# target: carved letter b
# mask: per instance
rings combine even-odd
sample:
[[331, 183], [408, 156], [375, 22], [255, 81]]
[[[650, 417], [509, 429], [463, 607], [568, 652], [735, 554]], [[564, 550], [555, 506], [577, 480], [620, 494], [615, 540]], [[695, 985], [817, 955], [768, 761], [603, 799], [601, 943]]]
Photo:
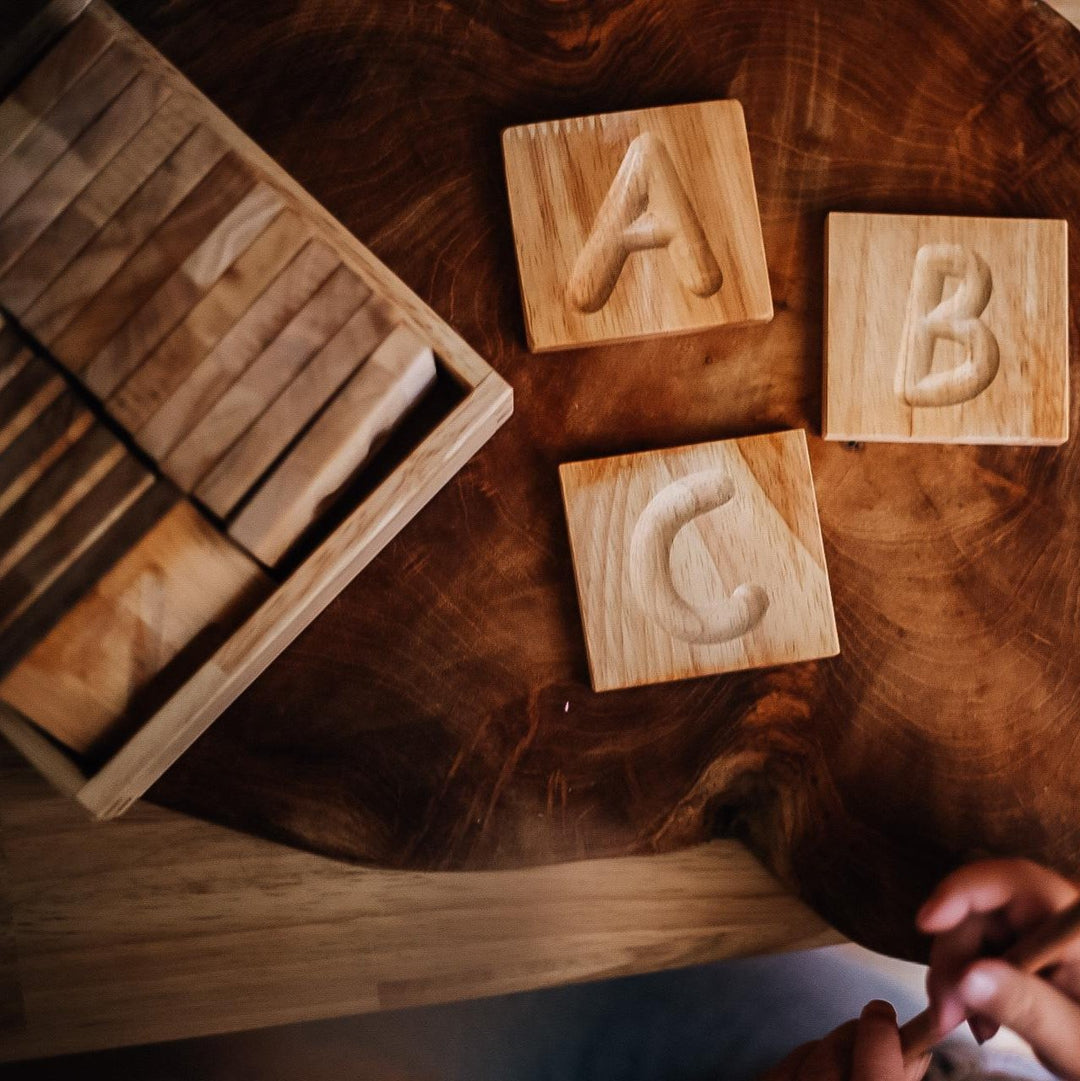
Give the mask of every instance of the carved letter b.
[[[916, 255], [894, 388], [897, 395], [910, 406], [926, 407], [955, 405], [974, 398], [990, 385], [999, 369], [999, 349], [997, 339], [980, 317], [991, 297], [992, 283], [989, 267], [978, 254], [958, 244], [925, 244]], [[966, 355], [963, 362], [949, 370], [933, 372], [934, 344], [939, 337], [954, 340], [964, 347]], [[951, 295], [942, 300], [946, 277], [958, 278], [960, 283]]]
[[596, 312], [607, 303], [630, 253], [653, 248], [667, 248], [676, 271], [689, 290], [703, 298], [714, 294], [722, 285], [722, 274], [666, 147], [657, 136], [647, 132], [633, 139], [598, 213], [594, 226], [573, 268], [567, 290], [568, 300], [581, 312]]

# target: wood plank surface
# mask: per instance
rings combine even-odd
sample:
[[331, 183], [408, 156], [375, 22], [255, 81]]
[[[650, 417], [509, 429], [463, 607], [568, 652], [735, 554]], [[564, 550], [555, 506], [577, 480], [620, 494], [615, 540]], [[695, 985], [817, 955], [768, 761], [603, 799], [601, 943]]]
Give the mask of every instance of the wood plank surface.
[[52, 529], [57, 520], [69, 511], [120, 461], [126, 451], [113, 435], [100, 424], [95, 424], [50, 465], [42, 471], [39, 479], [0, 516], [0, 579], [40, 540]]
[[[170, 396], [139, 434], [144, 445], [162, 461], [170, 462], [170, 454], [190, 431], [200, 423], [216, 403], [270, 345], [308, 302], [339, 263], [337, 256], [325, 244], [314, 240], [309, 242]], [[179, 466], [168, 465], [167, 472]]]
[[65, 268], [192, 132], [196, 122], [190, 115], [189, 101], [184, 95], [173, 95], [66, 209], [49, 225], [12, 267], [0, 276], [0, 301], [15, 314], [23, 315]]
[[247, 251], [224, 273], [214, 286], [107, 401], [108, 410], [124, 427], [138, 438], [141, 430], [163, 404], [291, 260], [310, 237], [310, 231], [303, 221], [290, 210], [279, 214]]
[[22, 350], [12, 361], [19, 368], [0, 390], [0, 454], [10, 447], [64, 391], [64, 382], [45, 361], [30, 354], [29, 350]]
[[[1026, 854], [1080, 874], [1080, 777], [1060, 748], [1073, 739], [1080, 682], [1076, 606], [1045, 601], [1076, 596], [1079, 449], [826, 444], [819, 440], [825, 215], [830, 210], [1063, 218], [1079, 229], [1080, 46], [1075, 30], [1045, 5], [996, 0], [899, 0], [887, 5], [824, 5], [813, 0], [636, 0], [596, 9], [585, 34], [579, 10], [562, 5], [449, 6], [429, 35], [416, 36], [414, 7], [375, 0], [340, 20], [323, 11], [218, 10], [201, 0], [180, 12], [158, 0], [130, 0], [124, 10], [178, 66], [212, 88], [216, 101], [478, 348], [514, 386], [518, 416], [155, 785], [151, 798], [325, 851], [409, 868], [477, 868], [676, 848], [724, 831], [748, 837], [775, 872], [861, 941], [917, 954], [910, 918], [932, 882], [978, 850]], [[590, 691], [556, 471], [557, 463], [789, 428], [806, 427], [842, 650], [839, 659], [598, 695]], [[776, 315], [772, 323], [541, 359], [526, 353], [511, 231], [493, 133], [562, 116], [721, 98], [742, 102]], [[1080, 266], [1070, 254], [1070, 303], [1077, 310]]]
[[67, 90], [51, 109], [40, 118], [4, 161], [4, 182], [0, 189], [0, 214], [5, 214], [57, 160], [69, 150], [83, 132], [109, 105], [135, 77], [138, 71], [137, 63], [129, 51], [114, 42]]
[[231, 210], [138, 311], [122, 325], [96, 355], [82, 375], [86, 384], [99, 397], [108, 397], [181, 320], [282, 209], [281, 196], [267, 185], [259, 183]]
[[6, 271], [17, 257], [21, 255], [135, 134], [168, 96], [169, 90], [164, 79], [141, 72], [0, 219], [0, 271]]
[[101, 753], [103, 740], [119, 740], [159, 698], [180, 683], [270, 587], [256, 563], [212, 529], [191, 505], [180, 501], [140, 536], [129, 536], [108, 567], [70, 610], [0, 680], [0, 697], [68, 746], [82, 753]]
[[0, 511], [5, 510], [28, 489], [49, 466], [74, 442], [84, 434], [92, 422], [92, 416], [74, 394], [66, 390], [61, 392], [16, 436], [0, 452]]
[[838, 936], [777, 884], [735, 841], [718, 842], [665, 856], [586, 862], [508, 874], [405, 874], [348, 866], [143, 804], [106, 829], [86, 822], [72, 804], [56, 794], [6, 747], [0, 744], [0, 836], [7, 862], [0, 886], [9, 898], [18, 964], [0, 969], [0, 980], [14, 981], [26, 1003], [25, 1018], [0, 1027], [0, 1061], [146, 1042], [502, 993], [692, 964], [746, 953], [814, 946], [838, 941]]
[[279, 395], [235, 443], [199, 484], [198, 496], [220, 516], [227, 515], [319, 412], [394, 327], [397, 314], [392, 305], [372, 296], [341, 329], [281, 391]]
[[50, 522], [35, 546], [19, 561], [0, 575], [0, 633], [40, 598], [59, 577], [74, 564], [151, 485], [154, 479], [139, 462], [129, 455], [124, 455], [74, 503]]
[[37, 64], [8, 97], [0, 105], [0, 162], [10, 155], [39, 121], [108, 47], [113, 39], [112, 33], [98, 21], [82, 19], [76, 22], [41, 63]]
[[[370, 291], [345, 267], [339, 265], [268, 347], [227, 390], [201, 421], [162, 463], [166, 473], [184, 489], [192, 489], [290, 383], [296, 379], [316, 354], [331, 342], [370, 295]], [[207, 503], [216, 509], [216, 501]]]
[[122, 326], [137, 313], [162, 285], [252, 189], [256, 178], [234, 153], [226, 153], [108, 280], [97, 290], [62, 334], [51, 343], [51, 353], [72, 372], [80, 373]]
[[205, 127], [197, 127], [74, 258], [24, 313], [13, 308], [30, 331], [44, 344], [50, 345], [71, 322], [89, 301], [225, 154], [225, 148], [220, 139]]
[[[247, 503], [230, 526], [229, 533], [239, 544], [269, 566], [276, 563], [317, 517], [336, 493], [361, 469], [380, 444], [431, 387], [437, 377], [432, 349], [408, 328], [400, 325], [389, 335], [345, 385]], [[217, 492], [200, 485], [195, 494], [209, 504]]]
[[[75, 605], [88, 595], [115, 564], [138, 543], [177, 502], [177, 491], [170, 485], [154, 482], [149, 474], [136, 475], [132, 458], [124, 459], [98, 486], [114, 500], [111, 509], [93, 519], [90, 508], [82, 502], [58, 522], [52, 533], [17, 569], [0, 581], [0, 589], [9, 590], [17, 600], [16, 611], [0, 628], [0, 678], [17, 668], [31, 650], [67, 619]], [[77, 726], [81, 720], [92, 723], [92, 718], [78, 713], [67, 717], [67, 724]], [[68, 771], [78, 772], [70, 757], [64, 757]], [[23, 580], [19, 570], [30, 571]], [[131, 480], [125, 488], [120, 481]], [[47, 563], [46, 574], [39, 573]], [[7, 614], [0, 609], [0, 619]], [[33, 729], [39, 740], [44, 738]]]

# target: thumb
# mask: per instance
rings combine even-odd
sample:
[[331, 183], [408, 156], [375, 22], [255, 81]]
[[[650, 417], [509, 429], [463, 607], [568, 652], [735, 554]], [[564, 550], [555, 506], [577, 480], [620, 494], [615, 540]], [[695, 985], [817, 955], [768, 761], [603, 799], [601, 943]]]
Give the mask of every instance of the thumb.
[[1069, 1081], [1080, 1081], [1080, 1006], [1043, 979], [1023, 973], [1005, 962], [988, 960], [978, 962], [969, 968], [959, 984], [958, 994], [969, 1016], [976, 1014], [1008, 1027], [1028, 1041], [1043, 1062], [1052, 1072]]

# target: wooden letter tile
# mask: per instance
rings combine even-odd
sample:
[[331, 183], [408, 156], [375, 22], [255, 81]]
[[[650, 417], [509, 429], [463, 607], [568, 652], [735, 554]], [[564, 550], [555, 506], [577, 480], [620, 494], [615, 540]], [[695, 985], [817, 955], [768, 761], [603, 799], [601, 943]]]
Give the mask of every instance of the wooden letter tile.
[[0, 577], [7, 573], [42, 537], [118, 463], [125, 453], [124, 448], [104, 426], [96, 424], [54, 461], [17, 501], [0, 515]]
[[0, 301], [17, 315], [23, 315], [72, 260], [192, 132], [195, 122], [185, 95], [173, 94], [161, 108], [44, 231], [0, 278]]
[[121, 724], [158, 680], [167, 677], [166, 691], [192, 669], [193, 659], [184, 655], [196, 639], [221, 641], [235, 612], [269, 590], [269, 583], [256, 564], [209, 526], [192, 506], [181, 501], [154, 522], [121, 522], [110, 539], [114, 561], [66, 612], [61, 621], [28, 629], [17, 644], [0, 634], [0, 699], [11, 704], [70, 747], [86, 753]]
[[27, 75], [9, 97], [0, 103], [0, 163], [14, 150], [43, 116], [52, 108], [65, 92], [98, 58], [112, 42], [114, 36], [103, 24], [93, 19], [79, 19], [51, 50]]
[[236, 206], [254, 185], [256, 179], [235, 154], [227, 153], [164, 220], [111, 278], [98, 290], [61, 335], [52, 342], [51, 353], [72, 372], [81, 373], [98, 352], [143, 305], [193, 251]]
[[[369, 295], [369, 290], [347, 267], [339, 266], [325, 281], [307, 304], [290, 322], [267, 349], [227, 391], [201, 421], [163, 462], [164, 471], [183, 489], [190, 489], [249, 427], [323, 346], [341, 329]], [[147, 447], [153, 455], [159, 448]]]
[[132, 53], [113, 43], [64, 94], [15, 147], [4, 163], [4, 182], [0, 189], [0, 213], [6, 213], [56, 160], [62, 156], [87, 128], [137, 75], [138, 67]]
[[150, 351], [182, 320], [228, 268], [251, 244], [283, 207], [281, 196], [267, 185], [259, 184], [236, 205], [135, 314], [123, 324], [101, 349], [83, 372], [83, 381], [98, 397], [107, 398], [126, 377], [140, 365]]
[[279, 214], [256, 241], [225, 273], [134, 373], [108, 400], [107, 407], [120, 424], [138, 437], [141, 430], [166, 400], [186, 379], [210, 350], [238, 320], [309, 238], [308, 226], [290, 210]]
[[70, 203], [110, 160], [136, 133], [168, 95], [169, 91], [163, 79], [144, 73], [137, 76], [93, 123], [0, 220], [0, 271], [7, 269], [12, 263]]
[[839, 648], [805, 436], [800, 430], [562, 465], [560, 473], [593, 688], [598, 691], [832, 656]]
[[43, 344], [50, 345], [95, 294], [127, 260], [225, 154], [223, 142], [205, 127], [198, 127], [105, 225], [38, 298], [23, 317], [24, 324]]
[[1068, 328], [1067, 227], [1066, 221], [833, 213], [827, 223], [827, 291], [823, 435], [834, 440], [958, 443], [1061, 444], [1068, 439]]
[[331, 499], [364, 465], [383, 439], [404, 417], [435, 381], [436, 371], [432, 350], [407, 326], [398, 326], [351, 378], [238, 515], [229, 532], [236, 541], [268, 566], [276, 563], [314, 520], [327, 500]]
[[60, 515], [32, 550], [0, 577], [0, 628], [11, 622], [28, 607], [117, 520], [152, 483], [153, 478], [133, 456], [125, 455], [64, 514]]
[[27, 349], [10, 363], [17, 369], [0, 390], [0, 453], [10, 447], [22, 433], [32, 426], [54, 401], [64, 393], [65, 387], [63, 380], [46, 361], [31, 355]]
[[[168, 463], [167, 455], [202, 421], [215, 404], [269, 346], [304, 306], [339, 264], [337, 257], [325, 244], [314, 240], [309, 242], [196, 367], [181, 386], [167, 399], [140, 433], [142, 444], [158, 459]], [[165, 464], [166, 472], [170, 472], [171, 464]], [[202, 471], [191, 482], [198, 481]]]
[[503, 133], [503, 148], [529, 346], [540, 351], [697, 330], [720, 325], [769, 321], [773, 312], [743, 111], [737, 101], [715, 102], [641, 110], [514, 127]]
[[227, 516], [280, 455], [391, 331], [396, 313], [389, 302], [373, 297], [368, 300], [280, 393], [199, 485], [198, 493], [203, 502], [221, 517]]

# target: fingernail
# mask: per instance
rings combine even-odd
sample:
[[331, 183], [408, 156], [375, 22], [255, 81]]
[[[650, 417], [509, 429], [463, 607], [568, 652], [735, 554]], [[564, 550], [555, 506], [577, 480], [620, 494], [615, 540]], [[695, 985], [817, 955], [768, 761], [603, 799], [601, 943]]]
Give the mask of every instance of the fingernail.
[[896, 1020], [896, 1014], [892, 1005], [886, 1001], [880, 1000], [873, 1000], [864, 1007], [861, 1017], [866, 1018], [876, 1018], [894, 1021]]
[[982, 969], [977, 968], [968, 972], [962, 981], [960, 989], [965, 1002], [970, 1005], [976, 1006], [988, 1004], [996, 995], [998, 991], [998, 981], [993, 975]]
[[928, 922], [941, 927], [951, 926], [960, 921], [966, 913], [966, 902], [960, 898], [950, 898], [944, 901], [927, 901], [919, 910], [916, 917], [916, 922], [920, 926]]
[[965, 1018], [965, 1012], [963, 1006], [954, 999], [950, 998], [939, 1003], [936, 1010], [937, 1031], [941, 1034], [949, 1033], [963, 1022]]

